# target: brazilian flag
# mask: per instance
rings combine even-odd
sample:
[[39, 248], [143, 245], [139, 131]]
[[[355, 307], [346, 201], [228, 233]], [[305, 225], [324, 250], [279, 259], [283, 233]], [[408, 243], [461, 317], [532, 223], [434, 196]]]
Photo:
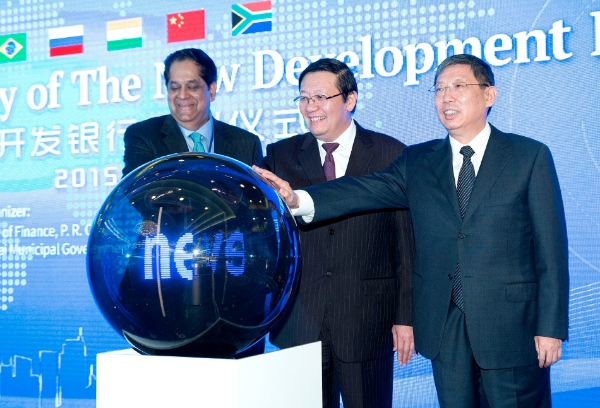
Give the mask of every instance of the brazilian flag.
[[22, 61], [26, 61], [26, 33], [16, 33], [18, 34], [0, 35], [0, 64], [4, 63]]

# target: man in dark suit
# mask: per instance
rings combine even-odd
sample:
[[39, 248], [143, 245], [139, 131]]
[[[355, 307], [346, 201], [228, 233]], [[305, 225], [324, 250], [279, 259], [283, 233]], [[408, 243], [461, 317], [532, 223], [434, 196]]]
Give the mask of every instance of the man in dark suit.
[[[126, 130], [124, 137], [125, 146], [123, 176], [137, 168], [155, 159], [171, 154], [193, 151], [215, 153], [227, 156], [249, 165], [261, 165], [263, 157], [261, 143], [257, 136], [247, 131], [214, 119], [211, 114], [210, 104], [215, 98], [217, 87], [217, 68], [212, 59], [202, 50], [193, 48], [175, 51], [165, 59], [164, 75], [167, 91], [170, 114], [148, 119], [130, 126]], [[241, 358], [255, 355], [264, 352], [264, 340], [260, 341], [235, 357]]]
[[262, 172], [275, 185], [290, 207], [302, 206], [297, 215], [313, 213], [315, 222], [353, 212], [389, 208], [410, 208], [414, 227], [416, 251], [413, 285], [415, 342], [417, 351], [431, 360], [439, 400], [442, 407], [478, 407], [483, 400], [493, 407], [549, 407], [551, 403], [549, 366], [561, 358], [562, 342], [568, 336], [568, 253], [564, 210], [557, 176], [549, 149], [541, 143], [525, 137], [502, 132], [487, 123], [487, 115], [496, 98], [493, 73], [487, 63], [471, 55], [455, 55], [439, 64], [433, 89], [438, 118], [448, 131], [449, 137], [405, 148], [402, 155], [384, 171], [357, 178], [347, 178], [308, 188], [297, 196], [286, 183], [271, 174]]
[[[322, 341], [323, 383], [323, 407], [338, 407], [341, 393], [345, 408], [379, 408], [392, 407], [393, 355], [394, 345], [398, 350], [398, 361], [404, 364], [409, 361], [414, 347], [412, 327], [412, 296], [411, 283], [414, 247], [410, 217], [407, 211], [368, 211], [359, 215], [338, 217], [328, 221], [300, 226], [302, 257], [302, 273], [299, 290], [288, 316], [271, 333], [271, 341], [282, 349], [317, 341]], [[385, 168], [400, 154], [404, 145], [394, 138], [364, 129], [352, 119], [359, 92], [354, 76], [345, 63], [332, 59], [322, 59], [309, 65], [300, 75], [298, 105], [311, 132], [289, 138], [267, 146], [265, 166], [279, 176], [288, 179], [294, 188], [302, 188], [345, 175], [359, 175]]]
[[155, 159], [169, 154], [193, 151], [211, 152], [231, 157], [248, 165], [261, 164], [263, 155], [261, 144], [257, 136], [249, 132], [214, 119], [210, 111], [210, 104], [215, 98], [217, 86], [217, 68], [212, 59], [200, 49], [189, 48], [176, 51], [166, 58], [164, 76], [167, 90], [170, 115], [151, 118], [127, 127], [124, 137], [125, 149], [123, 175], [130, 173], [134, 169]]

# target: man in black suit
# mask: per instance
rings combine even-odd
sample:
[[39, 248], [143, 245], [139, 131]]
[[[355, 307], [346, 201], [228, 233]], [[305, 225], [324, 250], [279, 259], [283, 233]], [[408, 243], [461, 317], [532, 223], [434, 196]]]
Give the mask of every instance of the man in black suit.
[[[227, 156], [249, 165], [261, 165], [263, 157], [261, 143], [257, 136], [247, 131], [214, 119], [211, 114], [210, 104], [215, 98], [217, 87], [217, 68], [212, 59], [201, 49], [189, 48], [173, 52], [165, 60], [164, 75], [167, 91], [170, 114], [148, 119], [130, 126], [126, 130], [124, 137], [125, 146], [123, 176], [153, 160], [170, 154], [194, 151], [215, 153]], [[264, 352], [264, 340], [260, 341], [235, 357], [241, 358], [255, 355]]]
[[448, 131], [449, 137], [405, 148], [402, 155], [384, 171], [357, 178], [347, 178], [308, 188], [298, 196], [289, 185], [271, 174], [262, 172], [275, 185], [290, 207], [302, 206], [297, 215], [313, 213], [315, 222], [353, 212], [390, 208], [410, 208], [414, 227], [416, 251], [413, 285], [415, 342], [417, 351], [431, 360], [441, 407], [476, 407], [486, 401], [493, 407], [551, 407], [550, 366], [561, 358], [562, 341], [568, 337], [568, 255], [565, 219], [559, 183], [550, 151], [543, 143], [521, 136], [502, 132], [487, 123], [487, 115], [496, 98], [493, 73], [487, 63], [471, 55], [455, 55], [440, 63], [433, 88], [439, 120]]
[[[398, 361], [404, 365], [409, 361], [414, 347], [412, 327], [412, 297], [411, 282], [414, 247], [410, 217], [407, 211], [369, 211], [358, 215], [341, 217], [300, 227], [302, 270], [299, 290], [288, 316], [271, 333], [271, 341], [282, 349], [321, 340], [322, 344], [323, 372], [323, 407], [338, 407], [341, 393], [345, 408], [379, 408], [392, 407], [393, 350], [398, 348]], [[302, 188], [345, 175], [359, 175], [385, 168], [400, 154], [404, 145], [394, 138], [364, 129], [352, 119], [359, 92], [354, 76], [345, 63], [332, 59], [322, 59], [309, 65], [300, 75], [298, 105], [311, 132], [289, 138], [267, 146], [265, 166], [279, 176], [289, 180], [294, 188]]]
[[217, 87], [217, 68], [212, 59], [200, 49], [190, 48], [176, 51], [166, 58], [164, 76], [167, 90], [170, 115], [154, 117], [132, 125], [127, 128], [124, 137], [125, 149], [123, 175], [130, 173], [134, 169], [155, 159], [169, 154], [193, 151], [202, 151], [220, 154], [236, 159], [248, 165], [261, 164], [263, 155], [261, 144], [257, 136], [249, 132], [214, 119], [210, 111], [210, 103], [214, 101]]

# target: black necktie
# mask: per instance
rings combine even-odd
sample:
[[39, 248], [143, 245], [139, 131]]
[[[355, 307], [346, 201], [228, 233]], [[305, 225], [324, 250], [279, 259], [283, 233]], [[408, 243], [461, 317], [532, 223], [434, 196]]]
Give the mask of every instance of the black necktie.
[[323, 143], [322, 146], [326, 153], [325, 160], [323, 164], [323, 168], [325, 177], [327, 181], [336, 179], [335, 170], [335, 164], [334, 159], [332, 153], [339, 147], [339, 143]]
[[[475, 172], [474, 167], [471, 161], [471, 158], [475, 152], [470, 146], [465, 146], [461, 148], [460, 153], [464, 156], [462, 165], [459, 174], [457, 184], [457, 193], [460, 211], [463, 218], [471, 193], [475, 179]], [[464, 313], [464, 302], [459, 262], [457, 262], [455, 274], [453, 282], [451, 299], [460, 310]]]

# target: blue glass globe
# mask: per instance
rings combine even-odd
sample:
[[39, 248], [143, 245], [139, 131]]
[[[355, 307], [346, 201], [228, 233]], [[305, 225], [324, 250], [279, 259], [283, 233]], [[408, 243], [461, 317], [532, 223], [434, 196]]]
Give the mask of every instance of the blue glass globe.
[[219, 155], [203, 153], [182, 153], [159, 158], [137, 169], [122, 179], [104, 202], [92, 226], [88, 244], [87, 267], [90, 286], [99, 309], [111, 326], [137, 350], [149, 354], [227, 358], [234, 356], [262, 338], [282, 314], [297, 286], [300, 259], [297, 226], [287, 207], [272, 188], [249, 167], [235, 160]]

